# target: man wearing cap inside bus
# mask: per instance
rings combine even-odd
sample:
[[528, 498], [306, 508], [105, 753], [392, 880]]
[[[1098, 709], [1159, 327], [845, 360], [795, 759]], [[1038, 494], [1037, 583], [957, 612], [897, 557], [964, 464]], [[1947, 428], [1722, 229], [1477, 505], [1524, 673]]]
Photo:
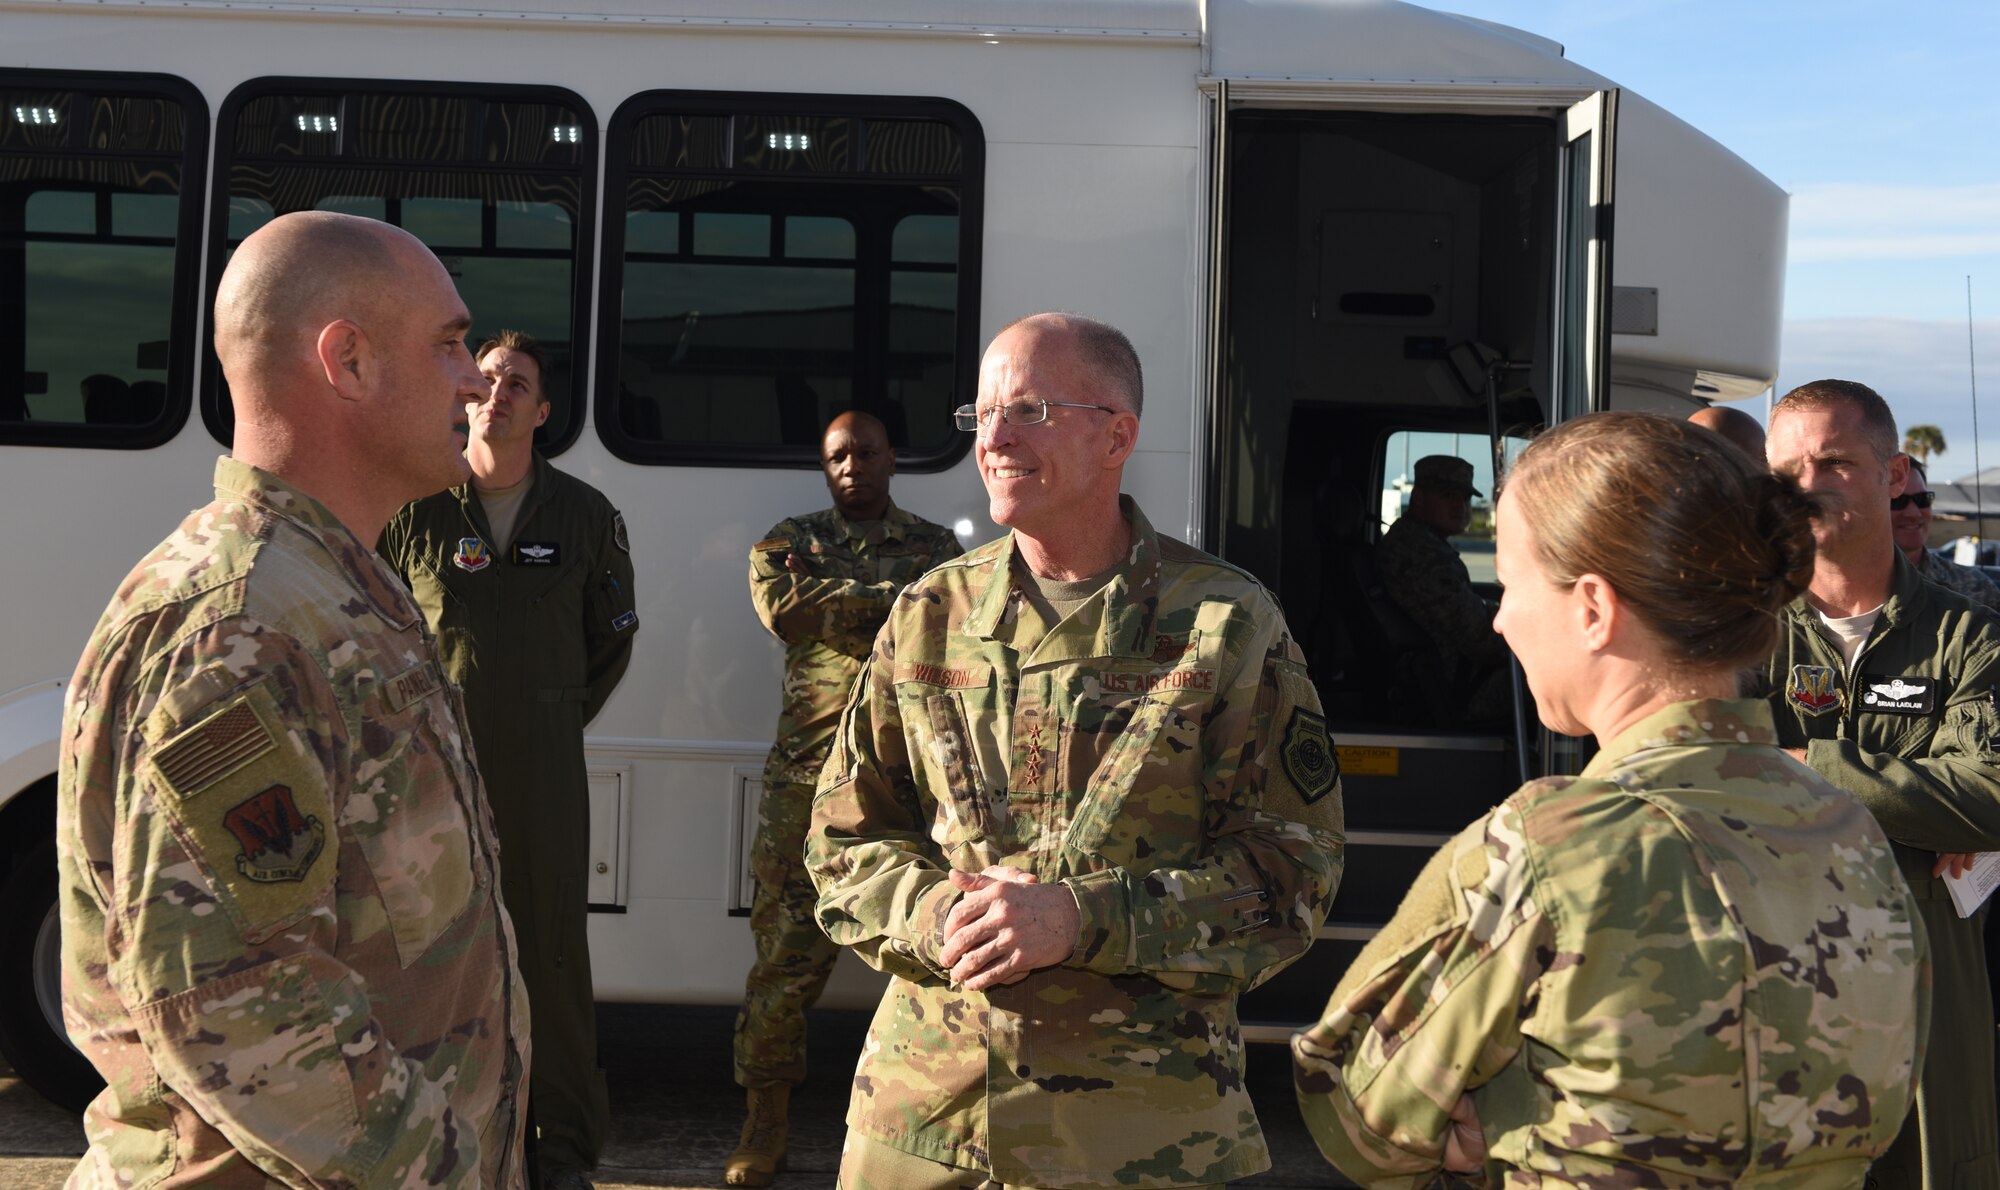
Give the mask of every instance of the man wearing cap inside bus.
[[1472, 463], [1449, 454], [1421, 457], [1413, 467], [1414, 481], [1407, 510], [1384, 534], [1375, 551], [1376, 566], [1388, 595], [1435, 641], [1449, 670], [1447, 689], [1470, 692], [1463, 709], [1469, 720], [1496, 720], [1507, 714], [1510, 698], [1507, 647], [1492, 627], [1495, 610], [1473, 587], [1467, 567], [1449, 538], [1466, 530], [1470, 520], [1471, 498], [1482, 494], [1474, 487]]
[[873, 1021], [854, 1080], [839, 1184], [847, 1190], [920, 1190], [982, 1183], [1046, 1188], [1217, 1186], [1268, 1168], [1266, 1144], [1242, 1080], [1244, 1052], [1236, 999], [1304, 952], [1329, 908], [1343, 864], [1338, 762], [1301, 656], [1271, 595], [1238, 568], [1157, 533], [1119, 483], [1137, 443], [1142, 396], [1138, 358], [1123, 334], [1091, 319], [1045, 313], [1008, 326], [985, 353], [975, 405], [962, 407], [994, 519], [1011, 533], [929, 573], [903, 591], [854, 689], [820, 780], [806, 849], [823, 929], [893, 978]]
[[597, 489], [553, 467], [534, 450], [534, 433], [550, 414], [548, 353], [531, 336], [504, 329], [480, 346], [477, 359], [487, 388], [469, 408], [468, 480], [403, 509], [383, 533], [380, 552], [410, 587], [436, 637], [447, 675], [461, 686], [502, 849], [502, 892], [516, 931], [537, 1053], [529, 1094], [531, 1176], [547, 1190], [588, 1187], [608, 1130], [609, 1098], [598, 1063], [595, 1009], [587, 933], [588, 789], [582, 733], [625, 673], [637, 628], [632, 566], [623, 517]]

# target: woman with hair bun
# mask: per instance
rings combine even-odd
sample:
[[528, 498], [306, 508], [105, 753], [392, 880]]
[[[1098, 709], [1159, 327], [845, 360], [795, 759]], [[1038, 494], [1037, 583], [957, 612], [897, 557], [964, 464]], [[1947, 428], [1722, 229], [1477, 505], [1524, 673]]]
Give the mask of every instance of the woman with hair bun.
[[1707, 429], [1650, 414], [1604, 413], [1569, 421], [1533, 442], [1510, 471], [1497, 507], [1497, 568], [1505, 591], [1495, 626], [1520, 661], [1544, 723], [1558, 733], [1595, 736], [1599, 751], [1580, 775], [1532, 781], [1443, 847], [1423, 872], [1391, 924], [1365, 948], [1336, 989], [1320, 1024], [1294, 1038], [1296, 1086], [1307, 1124], [1327, 1158], [1362, 1186], [1422, 1186], [1441, 1172], [1477, 1173], [1503, 1185], [1858, 1186], [1907, 1113], [1929, 1015], [1927, 944], [1888, 841], [1863, 805], [1779, 751], [1769, 704], [1739, 697], [1741, 679], [1772, 652], [1780, 610], [1805, 587], [1814, 566], [1811, 499]]

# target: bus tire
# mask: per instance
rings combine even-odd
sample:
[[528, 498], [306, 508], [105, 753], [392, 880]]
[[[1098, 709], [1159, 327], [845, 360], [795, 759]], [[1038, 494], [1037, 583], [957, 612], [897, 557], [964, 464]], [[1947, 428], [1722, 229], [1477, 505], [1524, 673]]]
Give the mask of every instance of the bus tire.
[[78, 1114], [105, 1085], [95, 1069], [70, 1043], [61, 1023], [61, 964], [55, 841], [50, 836], [14, 859], [0, 885], [0, 1053], [28, 1085], [57, 1105]]

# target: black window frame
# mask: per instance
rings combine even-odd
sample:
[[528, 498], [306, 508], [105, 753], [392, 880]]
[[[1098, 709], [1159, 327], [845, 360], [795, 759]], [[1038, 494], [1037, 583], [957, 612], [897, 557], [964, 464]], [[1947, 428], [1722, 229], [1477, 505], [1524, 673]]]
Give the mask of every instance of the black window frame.
[[[0, 422], [0, 446], [36, 446], [90, 449], [144, 450], [158, 447], [174, 439], [187, 422], [195, 389], [195, 336], [204, 202], [210, 190], [204, 180], [208, 162], [210, 122], [206, 96], [193, 84], [177, 76], [163, 73], [0, 68], [0, 87], [159, 99], [179, 104], [183, 115], [179, 209], [177, 213], [168, 333], [167, 397], [161, 412], [150, 424], [129, 425], [64, 422]], [[7, 155], [36, 156], [18, 150], [0, 150]], [[169, 155], [163, 152], [155, 159], [165, 161]]]
[[[957, 282], [954, 336], [954, 386], [970, 403], [977, 381], [986, 143], [981, 123], [971, 110], [955, 100], [939, 97], [660, 89], [633, 94], [617, 107], [606, 129], [596, 377], [598, 381], [592, 412], [600, 440], [617, 459], [640, 465], [817, 470], [821, 465], [816, 448], [797, 445], [674, 442], [637, 438], [626, 432], [618, 404], [623, 324], [626, 200], [632, 175], [631, 142], [637, 123], [652, 115], [813, 117], [941, 121], [954, 126], [962, 148], [961, 169], [954, 180], [959, 195]], [[740, 180], [857, 183], [935, 181], [935, 176], [861, 172], [765, 171], [689, 168], [675, 176], [709, 176]], [[942, 450], [897, 449], [897, 470], [922, 473], [949, 470], [971, 450], [971, 436], [955, 430]]]
[[[465, 98], [568, 106], [576, 112], [580, 125], [578, 206], [575, 215], [574, 267], [571, 282], [572, 347], [569, 364], [571, 414], [560, 438], [537, 439], [536, 449], [545, 456], [558, 456], [580, 437], [588, 410], [593, 352], [589, 341], [595, 280], [598, 161], [601, 138], [594, 109], [579, 93], [554, 85], [462, 83], [411, 79], [302, 76], [260, 76], [234, 87], [219, 106], [215, 128], [215, 162], [210, 176], [204, 350], [207, 362], [199, 395], [202, 418], [212, 438], [226, 447], [230, 445], [222, 408], [224, 396], [220, 366], [213, 349], [213, 308], [229, 244], [229, 180], [237, 159], [234, 147], [235, 121], [250, 102], [273, 96], [322, 96], [335, 99], [367, 94], [422, 97]], [[342, 156], [325, 159], [325, 164], [393, 170], [437, 169], [441, 162]], [[460, 162], [454, 168], [495, 172], [536, 168]]]

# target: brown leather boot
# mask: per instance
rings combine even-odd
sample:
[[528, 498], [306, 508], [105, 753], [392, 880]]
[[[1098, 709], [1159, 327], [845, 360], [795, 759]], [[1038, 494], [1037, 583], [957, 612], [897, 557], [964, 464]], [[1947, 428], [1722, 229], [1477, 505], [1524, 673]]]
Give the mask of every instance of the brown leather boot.
[[788, 1129], [788, 1104], [790, 1085], [781, 1083], [747, 1090], [747, 1117], [738, 1147], [726, 1164], [724, 1179], [727, 1186], [761, 1187], [769, 1185], [777, 1173], [784, 1171]]

